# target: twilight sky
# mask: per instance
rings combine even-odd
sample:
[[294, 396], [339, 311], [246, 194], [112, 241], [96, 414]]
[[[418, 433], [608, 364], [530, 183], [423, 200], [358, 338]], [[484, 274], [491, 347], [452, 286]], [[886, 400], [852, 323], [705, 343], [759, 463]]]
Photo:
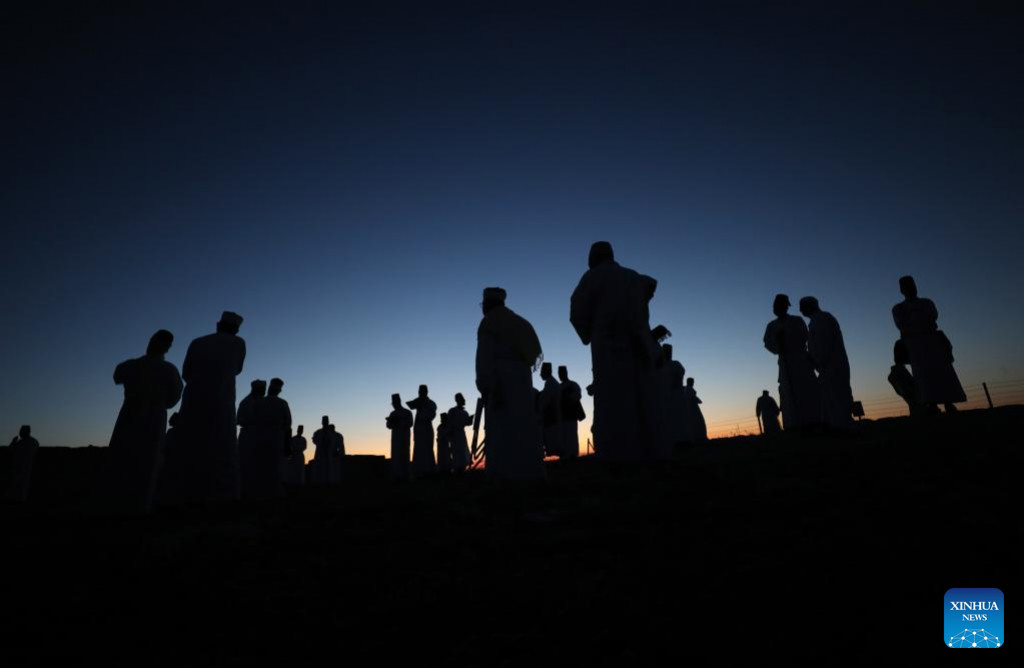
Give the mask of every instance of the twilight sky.
[[913, 273], [923, 295], [935, 300], [964, 385], [1024, 379], [1024, 311], [1021, 307], [1024, 189], [1022, 10], [970, 2], [950, 11], [921, 3], [838, 9], [830, 3], [782, 3], [776, 8], [734, 3], [578, 3], [570, 10], [529, 3], [395, 4], [372, 10], [289, 1], [275, 11], [179, 4], [99, 12], [91, 7], [2, 11], [3, 127], [0, 204], [2, 244], [0, 436], [8, 439], [26, 422], [44, 445], [107, 444], [122, 398], [111, 374], [117, 362], [142, 354], [153, 330], [167, 327], [177, 336], [168, 359], [180, 367], [189, 340], [210, 332], [224, 308], [243, 314], [248, 356], [237, 386], [240, 399], [253, 378], [282, 377], [294, 417], [310, 431], [329, 413], [354, 453], [385, 453], [391, 392], [410, 400], [423, 382], [444, 411], [459, 390], [475, 403], [473, 363], [482, 287], [498, 284], [508, 290], [508, 306], [534, 323], [549, 362], [566, 365], [582, 387], [590, 382], [590, 355], [568, 322], [569, 297], [584, 270], [591, 241], [610, 240], [620, 263], [659, 279], [650, 322], [668, 325], [677, 356], [694, 378], [712, 432], [749, 417], [762, 388], [777, 396], [776, 363], [761, 342], [775, 292], [817, 296], [844, 328], [855, 399], [887, 399], [899, 275]]

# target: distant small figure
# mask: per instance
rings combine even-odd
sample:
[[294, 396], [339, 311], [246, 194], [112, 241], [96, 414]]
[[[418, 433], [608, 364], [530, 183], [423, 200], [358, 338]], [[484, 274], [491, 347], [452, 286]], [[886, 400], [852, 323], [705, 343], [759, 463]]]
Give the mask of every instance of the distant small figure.
[[30, 492], [33, 463], [40, 444], [31, 434], [31, 425], [22, 425], [18, 435], [14, 437], [10, 443], [10, 455], [12, 476], [11, 481], [6, 491], [5, 500], [21, 503], [26, 501]]
[[896, 392], [908, 405], [909, 414], [916, 417], [928, 413], [930, 408], [933, 412], [938, 412], [938, 408], [934, 403], [929, 407], [921, 401], [920, 396], [915, 379], [906, 366], [909, 362], [909, 358], [905, 342], [901, 338], [894, 344], [894, 361], [887, 379]]
[[707, 432], [706, 423], [700, 407], [702, 401], [697, 395], [694, 386], [694, 378], [689, 376], [684, 392], [684, 397], [687, 409], [687, 420], [690, 431], [691, 442], [695, 443], [702, 442], [707, 440]]
[[334, 445], [331, 433], [329, 416], [322, 416], [321, 428], [316, 430], [311, 438], [315, 447], [314, 456], [312, 462], [312, 482], [320, 484], [327, 484], [331, 482], [332, 452]]
[[570, 305], [570, 321], [584, 345], [590, 345], [592, 354], [594, 410], [593, 421], [594, 447], [599, 458], [611, 461], [645, 460], [656, 456], [657, 444], [652, 442], [656, 425], [650, 423], [649, 400], [644, 396], [649, 377], [660, 354], [649, 324], [649, 302], [657, 283], [653, 279], [621, 266], [615, 260], [611, 243], [600, 241], [592, 244], [588, 260], [588, 271], [584, 273], [572, 295]]
[[331, 447], [331, 457], [330, 462], [329, 481], [332, 485], [342, 483], [344, 466], [344, 460], [346, 456], [344, 438], [342, 434], [338, 432], [334, 424], [328, 424]]
[[185, 357], [181, 374], [186, 384], [182, 398], [181, 415], [182, 430], [181, 451], [187, 462], [184, 488], [192, 500], [201, 501], [237, 500], [240, 494], [240, 482], [236, 425], [235, 377], [242, 372], [246, 351], [245, 342], [237, 335], [243, 319], [237, 314], [225, 310], [217, 324], [216, 333], [192, 340]]
[[153, 508], [163, 461], [164, 442], [167, 423], [167, 410], [177, 404], [182, 395], [183, 385], [177, 367], [163, 358], [173, 343], [173, 335], [168, 330], [159, 330], [151, 337], [144, 356], [124, 361], [115, 368], [113, 378], [115, 384], [124, 386], [124, 400], [109, 442], [110, 470], [109, 490], [117, 509], [132, 513], [147, 513]]
[[471, 466], [472, 462], [471, 454], [465, 433], [465, 428], [473, 424], [473, 419], [465, 409], [466, 400], [461, 393], [456, 393], [455, 398], [456, 405], [447, 412], [447, 422], [452, 451], [453, 467], [456, 472], [464, 471]]
[[562, 427], [561, 404], [561, 385], [553, 378], [552, 365], [548, 362], [543, 362], [541, 369], [540, 376], [544, 383], [544, 388], [540, 391], [538, 409], [540, 415], [542, 428], [543, 444], [546, 456], [562, 456]]
[[562, 446], [561, 459], [572, 459], [578, 457], [579, 453], [578, 423], [586, 417], [581, 401], [582, 393], [579, 385], [569, 378], [567, 367], [563, 365], [558, 367], [558, 374], [561, 387], [561, 412]]
[[290, 441], [289, 450], [286, 460], [286, 471], [285, 480], [287, 484], [294, 486], [300, 486], [304, 484], [305, 480], [305, 452], [307, 448], [307, 441], [303, 434], [304, 432], [304, 425], [298, 425], [296, 431], [296, 435], [292, 437]]
[[777, 294], [773, 304], [773, 311], [777, 317], [767, 325], [764, 337], [764, 347], [778, 357], [779, 375], [778, 379], [783, 425], [786, 430], [811, 428], [819, 425], [821, 420], [821, 404], [817, 381], [807, 349], [807, 327], [802, 318], [787, 314], [790, 303], [787, 295]]
[[252, 446], [251, 459], [251, 477], [245, 494], [252, 498], [271, 498], [283, 495], [282, 479], [283, 465], [290, 445], [292, 416], [287, 401], [280, 397], [284, 382], [279, 378], [273, 378], [270, 383], [267, 396], [257, 403], [255, 413], [256, 431]]
[[428, 396], [428, 387], [420, 384], [417, 398], [408, 402], [407, 406], [416, 412], [413, 431], [414, 448], [413, 452], [412, 473], [414, 477], [432, 474], [436, 469], [434, 454], [434, 430], [432, 421], [436, 415], [436, 404]]
[[498, 286], [484, 289], [482, 307], [483, 317], [478, 328], [476, 358], [476, 384], [485, 406], [486, 432], [485, 450], [487, 474], [492, 478], [523, 481], [540, 480], [544, 478], [542, 437], [537, 424], [533, 394], [532, 375], [543, 355], [536, 333], [529, 322], [505, 306], [506, 291]]
[[937, 326], [937, 310], [932, 300], [918, 297], [917, 286], [912, 276], [902, 276], [899, 281], [900, 290], [906, 299], [892, 307], [892, 315], [906, 348], [918, 392], [918, 400], [925, 405], [943, 404], [947, 412], [955, 412], [955, 403], [966, 401], [966, 396], [953, 367], [952, 345], [947, 337]]
[[757, 399], [755, 412], [759, 420], [764, 435], [772, 435], [782, 432], [778, 420], [780, 412], [779, 408], [773, 397], [771, 397], [768, 390], [763, 390], [762, 395]]
[[809, 320], [807, 346], [814, 367], [818, 374], [818, 382], [822, 407], [822, 416], [824, 424], [831, 429], [845, 431], [853, 428], [853, 397], [850, 382], [850, 368], [842, 333], [837, 320], [831, 314], [820, 309], [818, 301], [814, 296], [802, 297], [799, 303], [800, 313]]
[[439, 414], [439, 424], [436, 431], [437, 469], [439, 473], [452, 473], [454, 469], [447, 412]]
[[402, 406], [400, 395], [396, 393], [391, 395], [393, 409], [386, 420], [386, 426], [391, 432], [391, 456], [392, 478], [396, 480], [407, 480], [409, 476], [411, 430], [413, 426], [414, 421], [412, 412]]
[[238, 443], [238, 451], [242, 493], [244, 497], [251, 493], [246, 489], [254, 484], [254, 478], [256, 474], [254, 460], [254, 451], [258, 428], [257, 423], [257, 412], [259, 403], [265, 398], [267, 386], [266, 381], [261, 379], [253, 379], [250, 385], [251, 389], [249, 394], [240, 401], [237, 410], [237, 424], [239, 428]]

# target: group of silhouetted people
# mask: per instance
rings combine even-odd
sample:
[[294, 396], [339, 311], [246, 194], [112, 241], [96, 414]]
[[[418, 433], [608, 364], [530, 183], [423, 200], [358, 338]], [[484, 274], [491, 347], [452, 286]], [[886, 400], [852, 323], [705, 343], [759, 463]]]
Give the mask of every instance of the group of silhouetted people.
[[[120, 508], [138, 512], [150, 511], [158, 498], [167, 503], [206, 502], [281, 496], [284, 485], [304, 484], [306, 440], [301, 425], [293, 436], [290, 406], [281, 396], [283, 380], [252, 380], [251, 392], [235, 407], [235, 379], [242, 370], [247, 348], [238, 334], [243, 318], [226, 310], [213, 333], [190, 342], [181, 373], [164, 358], [174, 340], [167, 329], [154, 333], [143, 356], [116, 365], [113, 382], [124, 387], [124, 399], [110, 441], [109, 492]], [[578, 423], [585, 418], [581, 388], [560, 365], [556, 381], [532, 324], [507, 307], [505, 289], [485, 288], [476, 349], [476, 385], [481, 397], [476, 416], [470, 416], [461, 392], [435, 428], [436, 407], [425, 384], [405, 407], [396, 393], [385, 425], [391, 432], [391, 474], [397, 480], [464, 471], [473, 467], [482, 412], [486, 469], [491, 478], [528, 481], [544, 478], [544, 457], [571, 459], [579, 455]], [[591, 346], [593, 381], [585, 390], [594, 397], [593, 442], [598, 458], [613, 462], [669, 459], [675, 447], [707, 440], [707, 430], [694, 385], [664, 339], [672, 334], [662, 324], [651, 329], [649, 309], [658, 281], [617, 264], [609, 242], [593, 243], [586, 270], [571, 296], [569, 319], [583, 344]], [[764, 435], [784, 430], [850, 430], [854, 405], [847, 353], [838, 321], [811, 296], [800, 299], [801, 318], [789, 314], [789, 297], [779, 293], [763, 338], [765, 348], [778, 357], [779, 406], [765, 389], [755, 408]], [[904, 300], [891, 309], [899, 334], [889, 381], [914, 414], [937, 412], [940, 404], [950, 411], [966, 397], [953, 368], [952, 345], [938, 326], [934, 302], [919, 297], [912, 277], [899, 279]], [[310, 482], [333, 484], [341, 481], [345, 449], [343, 437], [326, 416], [312, 438], [316, 451], [310, 465]], [[27, 425], [11, 443], [14, 475], [6, 498], [23, 501], [29, 493], [33, 457], [38, 445]], [[473, 451], [468, 445], [465, 428], [474, 425]], [[539, 369], [543, 387], [533, 388], [532, 374]], [[168, 421], [167, 412], [181, 399], [181, 410]]]

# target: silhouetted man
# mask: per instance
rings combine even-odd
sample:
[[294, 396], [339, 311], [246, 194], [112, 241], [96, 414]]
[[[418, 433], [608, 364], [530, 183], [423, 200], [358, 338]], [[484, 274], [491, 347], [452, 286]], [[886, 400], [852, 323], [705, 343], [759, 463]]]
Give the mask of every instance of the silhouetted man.
[[113, 375], [114, 383], [124, 387], [124, 400], [109, 442], [110, 468], [110, 491], [118, 510], [134, 513], [144, 513], [152, 510], [163, 460], [163, 450], [167, 421], [167, 410], [177, 404], [182, 394], [182, 380], [176, 367], [163, 358], [173, 343], [173, 336], [168, 330], [159, 330], [151, 338], [144, 356], [127, 360], [117, 365]]
[[331, 463], [333, 444], [333, 439], [331, 435], [329, 417], [325, 415], [322, 419], [322, 426], [314, 432], [312, 439], [315, 449], [312, 465], [312, 474], [313, 482], [325, 484], [330, 483], [331, 473]]
[[647, 398], [643, 389], [660, 353], [651, 334], [648, 305], [653, 289], [653, 280], [615, 262], [612, 247], [608, 242], [595, 242], [589, 251], [589, 269], [582, 277], [571, 298], [570, 321], [584, 344], [591, 346], [594, 383], [594, 444], [597, 455], [604, 460], [615, 461], [648, 459], [657, 456], [654, 425], [650, 424], [650, 409], [642, 404]]
[[778, 405], [770, 395], [768, 390], [763, 390], [762, 395], [757, 399], [755, 412], [761, 423], [763, 434], [770, 435], [780, 433], [781, 429], [778, 422], [778, 418], [780, 411]]
[[34, 459], [40, 443], [31, 435], [31, 426], [23, 425], [20, 429], [18, 435], [14, 437], [10, 443], [10, 463], [12, 475], [5, 497], [8, 501], [23, 502], [27, 500], [30, 490]]
[[413, 453], [412, 472], [414, 476], [429, 475], [435, 471], [434, 448], [434, 430], [432, 421], [436, 415], [436, 404], [428, 396], [428, 389], [426, 385], [420, 385], [417, 398], [408, 402], [406, 406], [415, 411], [415, 418], [413, 430], [414, 449]]
[[473, 423], [473, 419], [465, 409], [465, 399], [461, 393], [456, 393], [455, 398], [456, 405], [447, 411], [447, 423], [452, 451], [453, 467], [456, 472], [463, 471], [472, 464], [471, 455], [465, 433], [465, 428]]
[[561, 437], [562, 449], [560, 457], [571, 459], [577, 457], [579, 453], [578, 423], [586, 418], [581, 401], [582, 394], [580, 387], [576, 382], [570, 380], [566, 365], [558, 366], [558, 373], [561, 389]]
[[287, 458], [285, 479], [287, 484], [298, 486], [303, 484], [305, 480], [305, 458], [304, 453], [307, 448], [307, 441], [303, 434], [304, 430], [304, 425], [298, 425], [296, 431], [296, 435], [291, 438]]
[[238, 445], [241, 486], [243, 497], [251, 492], [246, 489], [255, 483], [254, 477], [256, 473], [254, 466], [254, 448], [258, 429], [257, 424], [257, 412], [259, 403], [265, 398], [267, 385], [265, 380], [256, 379], [251, 382], [251, 392], [239, 402], [237, 413], [237, 423], [239, 428]]
[[768, 323], [764, 336], [764, 347], [778, 357], [779, 374], [778, 378], [783, 425], [785, 430], [811, 428], [820, 424], [821, 405], [817, 382], [807, 350], [807, 327], [802, 318], [787, 314], [790, 303], [788, 296], [780, 294], [775, 297], [773, 308], [776, 319]]
[[966, 396], [954, 369], [951, 343], [937, 325], [937, 310], [932, 300], [918, 297], [916, 282], [911, 276], [903, 276], [900, 280], [900, 290], [906, 299], [892, 307], [893, 318], [906, 347], [919, 395], [919, 401], [924, 404], [943, 404], [947, 412], [956, 411], [954, 403], [966, 401]]
[[282, 495], [283, 491], [282, 482], [283, 463], [290, 444], [292, 419], [288, 402], [280, 397], [284, 382], [279, 378], [273, 378], [270, 383], [267, 396], [256, 403], [255, 434], [251, 456], [252, 464], [252, 483], [246, 491], [251, 498], [270, 498]]
[[436, 431], [437, 467], [438, 472], [443, 473], [451, 473], [454, 467], [452, 456], [448, 418], [447, 413], [441, 413], [439, 417], [439, 424]]
[[808, 319], [808, 351], [817, 374], [822, 408], [822, 416], [824, 424], [833, 429], [848, 430], [853, 427], [852, 409], [853, 399], [850, 383], [850, 368], [841, 330], [837, 321], [831, 314], [820, 309], [817, 298], [808, 296], [801, 298], [799, 305], [801, 313]]
[[544, 449], [547, 456], [562, 456], [562, 441], [561, 386], [553, 377], [551, 362], [543, 362], [540, 375], [544, 383], [544, 389], [540, 391], [538, 399], [538, 409], [540, 414]]
[[393, 409], [386, 420], [386, 426], [391, 432], [391, 455], [392, 477], [396, 480], [407, 480], [409, 476], [410, 448], [410, 431], [413, 425], [413, 413], [402, 406], [400, 394], [392, 394], [392, 403]]
[[189, 464], [185, 488], [192, 498], [203, 501], [237, 499], [240, 492], [240, 483], [236, 427], [235, 392], [235, 378], [242, 370], [246, 353], [245, 342], [237, 335], [243, 318], [226, 310], [217, 325], [216, 333], [195, 339], [190, 344], [182, 368], [182, 376], [186, 384], [181, 407], [183, 455], [187, 446]]
[[540, 343], [531, 324], [505, 306], [506, 291], [496, 286], [484, 289], [482, 306], [483, 316], [477, 332], [476, 371], [476, 384], [486, 407], [486, 470], [489, 476], [497, 479], [526, 481], [544, 479], [542, 438], [537, 424], [531, 374], [543, 356]]
[[673, 359], [673, 347], [665, 343], [662, 348], [668, 388], [665, 406], [665, 419], [668, 439], [673, 448], [689, 443], [691, 439], [687, 417], [687, 407], [684, 389], [685, 369], [678, 360]]
[[687, 421], [690, 431], [690, 436], [691, 442], [695, 443], [702, 442], [707, 440], [707, 432], [706, 423], [700, 407], [702, 403], [701, 399], [697, 396], [694, 385], [695, 381], [693, 377], [686, 378], [686, 386], [684, 389], [684, 399], [686, 407], [687, 417]]
[[328, 424], [331, 446], [331, 461], [329, 482], [333, 484], [339, 484], [342, 480], [345, 451], [344, 437], [336, 428], [334, 424]]

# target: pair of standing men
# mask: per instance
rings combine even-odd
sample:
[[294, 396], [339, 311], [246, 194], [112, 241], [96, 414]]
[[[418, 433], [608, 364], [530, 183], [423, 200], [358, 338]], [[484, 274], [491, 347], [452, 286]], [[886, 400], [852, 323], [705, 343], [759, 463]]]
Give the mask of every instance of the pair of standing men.
[[852, 413], [853, 399], [850, 384], [850, 368], [841, 331], [837, 321], [831, 314], [821, 310], [815, 297], [805, 297], [800, 300], [800, 311], [810, 321], [807, 325], [801, 317], [787, 314], [790, 303], [788, 295], [780, 294], [775, 297], [773, 308], [776, 318], [767, 325], [763, 339], [765, 348], [778, 356], [779, 374], [778, 378], [783, 426], [785, 430], [813, 428], [823, 424], [836, 430], [846, 430], [852, 427]]
[[581, 391], [578, 384], [570, 380], [566, 366], [558, 366], [559, 380], [555, 380], [552, 374], [552, 364], [545, 362], [541, 368], [541, 377], [544, 382], [544, 387], [537, 395], [537, 410], [541, 421], [544, 449], [546, 456], [557, 456], [561, 459], [571, 459], [577, 457], [579, 452], [578, 429], [578, 422], [585, 418], [581, 402]]
[[[433, 443], [432, 419], [436, 411], [436, 403], [429, 399], [427, 385], [420, 385], [418, 398], [407, 403], [417, 411], [415, 419], [411, 410], [403, 407], [399, 393], [391, 395], [393, 410], [386, 419], [386, 426], [391, 432], [391, 455], [392, 477], [397, 480], [408, 480], [410, 473], [410, 431], [417, 425], [415, 432], [415, 448], [413, 458], [413, 473], [418, 476], [429, 474], [435, 470]], [[436, 467], [445, 472], [464, 470], [472, 464], [464, 429], [473, 422], [465, 408], [465, 398], [458, 392], [455, 396], [456, 405], [443, 414], [445, 418], [443, 428], [438, 426], [438, 462]]]
[[238, 404], [237, 421], [240, 428], [238, 443], [241, 474], [241, 490], [244, 497], [260, 498], [278, 496], [284, 491], [282, 486], [286, 460], [291, 448], [291, 425], [292, 419], [289, 405], [280, 395], [284, 383], [280, 378], [273, 378], [267, 391], [267, 382], [260, 380], [251, 381], [251, 393]]
[[327, 484], [337, 484], [341, 482], [342, 476], [342, 464], [345, 454], [344, 436], [337, 431], [335, 425], [330, 422], [329, 416], [324, 415], [322, 419], [322, 427], [314, 432], [312, 440], [316, 448], [312, 462], [312, 482]]

